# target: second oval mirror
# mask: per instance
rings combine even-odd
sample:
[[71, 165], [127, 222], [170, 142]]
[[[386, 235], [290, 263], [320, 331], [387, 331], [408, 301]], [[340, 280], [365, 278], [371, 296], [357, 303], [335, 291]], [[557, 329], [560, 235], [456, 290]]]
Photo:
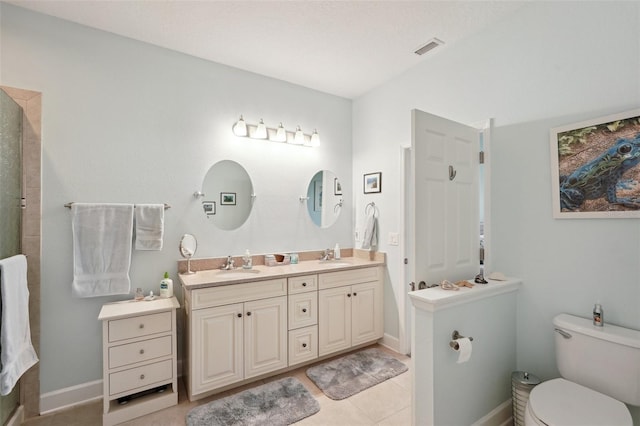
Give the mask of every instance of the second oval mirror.
[[214, 164], [209, 170], [204, 179], [202, 190], [203, 196], [202, 206], [206, 217], [219, 228], [225, 230], [237, 229], [248, 219], [253, 203], [253, 185], [250, 177], [244, 168], [236, 162], [229, 160], [223, 160]]
[[343, 195], [341, 183], [337, 177], [333, 172], [326, 170], [321, 170], [314, 175], [309, 184], [307, 191], [307, 209], [310, 217], [314, 224], [322, 228], [327, 228], [334, 224], [337, 220], [341, 212], [343, 201]]

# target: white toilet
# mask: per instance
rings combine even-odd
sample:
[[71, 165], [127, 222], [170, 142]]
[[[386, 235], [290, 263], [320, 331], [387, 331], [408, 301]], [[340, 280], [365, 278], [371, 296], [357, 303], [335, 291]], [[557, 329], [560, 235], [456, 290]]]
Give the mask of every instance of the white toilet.
[[629, 411], [624, 403], [640, 407], [640, 331], [633, 330], [607, 324], [602, 327], [594, 327], [591, 320], [564, 314], [554, 317], [556, 358], [559, 371], [563, 378], [553, 379], [534, 387], [530, 393], [523, 423], [528, 426], [539, 425], [566, 426], [570, 425], [609, 426], [634, 425]]

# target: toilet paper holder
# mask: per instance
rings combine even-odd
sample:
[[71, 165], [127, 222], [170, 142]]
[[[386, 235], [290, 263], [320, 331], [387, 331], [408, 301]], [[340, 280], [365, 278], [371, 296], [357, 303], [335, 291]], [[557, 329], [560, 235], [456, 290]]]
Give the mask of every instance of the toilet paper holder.
[[[456, 339], [462, 338], [466, 337], [461, 335], [460, 335], [458, 331], [454, 330], [452, 333], [452, 339], [449, 343], [450, 347], [457, 351], [458, 349], [459, 351], [459, 344]], [[473, 341], [473, 337], [468, 337], [470, 341]]]

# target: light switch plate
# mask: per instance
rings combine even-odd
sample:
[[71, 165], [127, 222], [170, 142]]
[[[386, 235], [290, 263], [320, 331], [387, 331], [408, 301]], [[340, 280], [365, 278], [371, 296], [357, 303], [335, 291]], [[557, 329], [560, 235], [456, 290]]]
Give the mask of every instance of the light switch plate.
[[399, 244], [399, 234], [394, 232], [390, 232], [389, 234], [388, 243], [389, 245], [398, 246]]

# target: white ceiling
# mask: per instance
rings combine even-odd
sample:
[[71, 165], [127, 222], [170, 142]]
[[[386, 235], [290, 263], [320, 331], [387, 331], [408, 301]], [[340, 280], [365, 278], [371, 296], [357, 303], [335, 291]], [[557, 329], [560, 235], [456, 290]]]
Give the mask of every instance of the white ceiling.
[[[292, 0], [288, 1], [136, 0], [7, 0], [12, 4], [152, 44], [347, 98], [356, 98], [438, 52], [453, 47], [456, 42], [509, 15], [525, 3], [518, 1], [325, 1]], [[412, 52], [434, 37], [444, 41], [443, 45], [421, 57]]]

